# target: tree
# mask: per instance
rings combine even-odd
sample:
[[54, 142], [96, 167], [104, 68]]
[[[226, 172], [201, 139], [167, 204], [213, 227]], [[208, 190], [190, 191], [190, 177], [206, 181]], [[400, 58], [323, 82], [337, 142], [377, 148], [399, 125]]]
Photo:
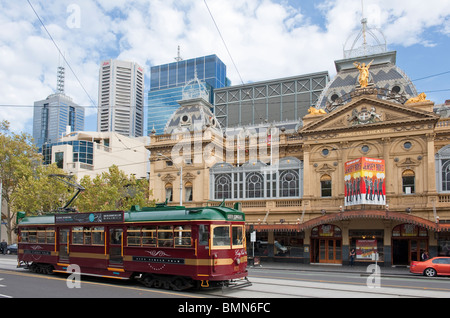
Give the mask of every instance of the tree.
[[62, 182], [50, 176], [53, 174], [66, 174], [63, 170], [58, 168], [55, 163], [50, 165], [44, 166], [43, 165], [36, 167], [32, 174], [27, 176], [23, 176], [18, 185], [15, 191], [12, 195], [14, 203], [13, 205], [15, 211], [23, 211], [27, 213], [27, 215], [43, 214], [56, 211], [58, 208], [63, 206], [72, 196], [74, 192], [73, 189], [69, 188]]
[[98, 175], [92, 179], [88, 176], [83, 177], [79, 182], [85, 189], [74, 204], [80, 212], [119, 210], [127, 210], [134, 205], [145, 206], [154, 205], [154, 200], [149, 202], [149, 197], [148, 180], [144, 179], [137, 180], [134, 175], [128, 176], [116, 166], [114, 165], [109, 168], [109, 171]]
[[32, 143], [32, 137], [28, 134], [24, 133], [18, 134], [14, 133], [9, 130], [10, 124], [8, 121], [0, 121], [0, 179], [2, 183], [2, 198], [6, 203], [6, 211], [2, 210], [1, 218], [5, 221], [7, 232], [8, 242], [12, 242], [12, 233], [16, 212], [13, 208], [15, 198], [13, 194], [17, 188], [20, 180], [24, 177], [31, 175], [34, 167], [39, 165], [42, 158], [37, 152], [36, 148]]

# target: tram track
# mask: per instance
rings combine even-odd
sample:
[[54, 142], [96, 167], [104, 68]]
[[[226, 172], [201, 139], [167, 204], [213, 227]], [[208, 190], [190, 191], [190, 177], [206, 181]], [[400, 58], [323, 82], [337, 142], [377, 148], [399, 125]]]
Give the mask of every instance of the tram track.
[[337, 282], [314, 280], [316, 281], [296, 279], [270, 278], [262, 276], [257, 277], [253, 276], [250, 278], [252, 286], [241, 290], [220, 292], [221, 291], [212, 291], [203, 294], [206, 296], [210, 296], [234, 298], [435, 298], [448, 297], [448, 291], [440, 289], [433, 290], [429, 288], [412, 288], [409, 286], [380, 286], [380, 288], [369, 288], [366, 284], [351, 282]]

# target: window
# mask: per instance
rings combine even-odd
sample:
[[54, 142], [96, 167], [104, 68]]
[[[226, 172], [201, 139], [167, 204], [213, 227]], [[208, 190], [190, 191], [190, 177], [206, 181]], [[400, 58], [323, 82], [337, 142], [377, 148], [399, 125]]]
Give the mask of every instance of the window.
[[276, 168], [272, 169], [271, 165], [259, 161], [255, 162], [247, 162], [240, 166], [236, 166], [226, 163], [218, 163], [211, 168], [210, 172], [211, 180], [211, 198], [218, 200], [228, 199], [237, 200], [248, 199], [302, 197], [303, 179], [303, 164], [299, 159], [292, 157], [287, 157], [280, 160]]
[[235, 248], [242, 248], [244, 243], [243, 231], [243, 227], [242, 225], [238, 225], [236, 226], [232, 226], [232, 247]]
[[171, 226], [159, 226], [158, 229], [157, 233], [158, 237], [158, 247], [173, 247], [173, 227]]
[[63, 169], [64, 167], [64, 152], [56, 152], [55, 155], [55, 162], [58, 168]]
[[168, 202], [172, 202], [173, 200], [173, 188], [171, 183], [167, 183], [165, 187], [166, 199]]
[[286, 170], [288, 171], [283, 171], [280, 175], [280, 196], [283, 197], [294, 197], [299, 195], [299, 178], [297, 172], [293, 170]]
[[324, 197], [331, 197], [332, 195], [332, 181], [330, 176], [328, 175], [323, 175], [320, 180], [321, 186], [321, 196]]
[[189, 225], [183, 225], [178, 226], [175, 226], [174, 231], [175, 243], [175, 247], [191, 247], [192, 243], [191, 242], [191, 226]]
[[130, 246], [141, 246], [141, 231], [140, 227], [129, 227], [127, 231], [127, 245]]
[[156, 226], [148, 226], [142, 228], [142, 246], [145, 246], [156, 247], [157, 242], [156, 235]]
[[193, 200], [193, 187], [191, 182], [187, 182], [185, 185], [185, 201], [189, 202]]
[[450, 159], [446, 159], [448, 160], [443, 160], [442, 171], [442, 190], [445, 191], [450, 191]]
[[43, 227], [39, 227], [37, 228], [23, 228], [21, 231], [21, 237], [20, 241], [26, 243], [35, 243], [50, 244], [54, 244], [55, 240], [55, 233], [54, 228], [49, 227], [45, 228]]
[[247, 191], [247, 198], [262, 198], [263, 196], [263, 178], [261, 174], [256, 172], [251, 172], [247, 177], [246, 183]]
[[227, 224], [226, 226], [212, 226], [213, 235], [212, 242], [213, 248], [219, 248], [217, 249], [224, 248], [224, 247], [229, 248], [230, 246], [230, 228]]
[[104, 245], [104, 227], [72, 227], [72, 244], [85, 245]]
[[415, 176], [414, 171], [410, 170], [405, 170], [402, 174], [402, 183], [403, 193], [406, 194], [411, 194], [415, 193]]
[[214, 187], [215, 191], [215, 198], [218, 199], [226, 199], [231, 198], [231, 178], [230, 176], [225, 174], [221, 174], [221, 175], [216, 176]]

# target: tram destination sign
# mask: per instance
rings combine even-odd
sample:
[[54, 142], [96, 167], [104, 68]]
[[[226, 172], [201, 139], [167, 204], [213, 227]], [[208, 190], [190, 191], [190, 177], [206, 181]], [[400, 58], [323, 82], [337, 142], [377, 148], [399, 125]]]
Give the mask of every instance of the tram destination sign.
[[120, 223], [124, 221], [124, 211], [110, 211], [108, 212], [102, 212], [82, 213], [55, 214], [55, 224], [63, 224], [86, 223]]

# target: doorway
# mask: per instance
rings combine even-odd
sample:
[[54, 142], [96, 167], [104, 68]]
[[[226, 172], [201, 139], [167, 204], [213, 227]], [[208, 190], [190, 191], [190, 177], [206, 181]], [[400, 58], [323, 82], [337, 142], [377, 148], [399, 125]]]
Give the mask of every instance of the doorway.
[[313, 239], [311, 243], [312, 243], [312, 262], [315, 263], [342, 264], [342, 239], [329, 239]]
[[60, 228], [59, 231], [59, 262], [65, 263], [69, 262], [69, 256], [70, 248], [69, 250], [70, 238], [70, 228]]
[[311, 257], [310, 262], [315, 263], [342, 264], [342, 234], [341, 229], [337, 226], [329, 224], [325, 224], [316, 227], [311, 230]]
[[123, 265], [123, 229], [121, 228], [110, 228], [109, 231], [110, 236], [109, 247], [109, 263], [116, 266], [119, 265]]

